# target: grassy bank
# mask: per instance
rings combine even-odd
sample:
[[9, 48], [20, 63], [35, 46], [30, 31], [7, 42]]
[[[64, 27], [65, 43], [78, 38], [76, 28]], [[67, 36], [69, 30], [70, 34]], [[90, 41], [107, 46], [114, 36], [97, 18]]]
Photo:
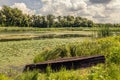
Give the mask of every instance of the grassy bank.
[[119, 75], [120, 71], [120, 66], [112, 63], [112, 64], [107, 65], [107, 64], [105, 65], [101, 65], [103, 64], [95, 66], [87, 69], [75, 70], [70, 70], [68, 71], [64, 68], [60, 69], [62, 70], [58, 72], [54, 72], [50, 70], [46, 70], [48, 71], [45, 73], [40, 73], [36, 71], [32, 72], [27, 72], [23, 74], [22, 74], [16, 78], [14, 79], [19, 80], [119, 80], [120, 78], [120, 73]]
[[91, 67], [86, 69], [72, 70], [67, 71], [65, 68], [62, 68], [61, 71], [57, 72], [52, 71], [49, 67], [45, 70], [48, 72], [44, 73], [39, 73], [38, 71], [28, 72], [30, 71], [17, 75], [19, 76], [10, 77], [16, 80], [119, 80], [120, 78], [120, 44], [120, 36], [117, 36], [115, 37], [102, 38], [94, 41], [76, 42], [68, 44], [69, 45], [64, 44], [61, 46], [57, 46], [53, 48], [49, 47], [44, 50], [40, 51], [40, 55], [39, 53], [34, 59], [35, 62], [40, 61], [44, 61], [59, 58], [63, 57], [80, 56], [93, 55], [97, 54], [101, 54], [105, 56], [106, 58], [106, 63]]
[[[96, 31], [100, 29], [102, 27], [90, 27], [92, 28], [88, 27], [71, 27], [57, 28], [44, 28], [30, 27], [0, 27], [0, 32], [29, 32], [27, 31], [31, 32], [34, 31], [38, 32], [42, 32], [43, 30], [43, 32], [48, 31], [56, 31], [54, 32], [59, 31], [57, 32], [62, 31]], [[119, 32], [120, 30], [120, 28], [118, 27], [110, 27], [110, 30], [115, 32], [115, 31]]]
[[67, 28], [69, 27], [61, 28], [38, 28], [34, 27], [36, 28], [28, 27], [0, 27], [0, 32], [19, 32], [32, 31], [88, 31], [92, 29], [93, 28], [82, 27], [80, 27], [72, 28], [73, 27], [69, 28], [71, 27]]
[[[56, 73], [50, 73], [50, 75], [46, 77], [51, 79], [48, 80], [51, 80], [53, 79], [58, 80], [69, 80], [67, 79], [76, 80], [119, 80], [120, 78], [120, 74], [119, 76], [120, 70], [120, 36], [116, 36], [118, 37], [111, 37], [99, 39], [95, 41], [91, 41], [79, 43], [75, 43], [70, 45], [65, 45], [57, 47], [53, 49], [48, 49], [42, 52], [34, 58], [34, 62], [38, 62], [43, 61], [54, 59], [65, 57], [80, 56], [82, 56], [100, 54], [104, 55], [106, 58], [106, 63], [101, 65], [100, 65], [87, 69], [86, 73], [80, 75], [80, 72], [78, 72], [82, 70], [75, 71], [75, 73], [72, 71], [69, 72], [65, 71], [65, 74], [64, 71]], [[62, 75], [66, 75], [60, 77], [61, 73], [63, 73]], [[77, 75], [73, 75], [75, 74], [79, 74]], [[45, 78], [44, 76], [45, 80], [47, 80], [46, 78]], [[51, 75], [54, 74], [54, 76]], [[69, 76], [67, 75], [71, 75], [71, 76]], [[53, 56], [54, 54], [54, 58]], [[72, 78], [71, 77], [72, 75]]]
[[35, 57], [34, 62], [38, 62], [43, 61], [54, 59], [66, 57], [80, 56], [93, 55], [100, 54], [105, 56], [107, 60], [107, 62], [113, 62], [118, 63], [120, 62], [120, 58], [119, 54], [120, 56], [119, 50], [120, 52], [120, 36], [116, 36], [118, 37], [112, 37], [104, 38], [93, 41], [87, 41], [79, 43], [78, 42], [71, 44], [66, 45], [66, 44], [61, 46], [57, 46], [57, 47], [53, 49], [54, 48], [50, 48], [43, 51], [38, 55]]

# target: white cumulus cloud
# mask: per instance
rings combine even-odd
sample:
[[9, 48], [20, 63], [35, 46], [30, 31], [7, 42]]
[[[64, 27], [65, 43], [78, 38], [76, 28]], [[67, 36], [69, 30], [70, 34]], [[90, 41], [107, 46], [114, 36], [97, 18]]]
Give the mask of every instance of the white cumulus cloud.
[[35, 14], [35, 11], [28, 8], [27, 7], [25, 4], [26, 3], [16, 3], [10, 7], [15, 8], [17, 8], [23, 12], [25, 14], [27, 14], [31, 15]]
[[42, 8], [40, 10], [40, 14], [47, 15], [47, 14], [62, 15], [77, 15], [78, 10], [80, 12], [81, 11], [85, 12], [86, 7], [87, 9], [87, 3], [86, 5], [85, 1], [73, 0], [42, 0], [43, 4]]
[[120, 23], [120, 0], [113, 0], [115, 1], [111, 0], [41, 0], [43, 4], [42, 8], [40, 10], [40, 14], [45, 15], [49, 14], [60, 15], [72, 15], [85, 17], [90, 19], [96, 22], [109, 23]]
[[23, 11], [23, 13], [28, 14], [36, 14], [45, 15], [49, 14], [60, 15], [62, 16], [67, 15], [80, 16], [85, 17], [92, 20], [96, 22], [109, 23], [120, 23], [120, 0], [0, 0], [0, 6], [5, 5], [6, 5], [10, 6], [15, 7]]

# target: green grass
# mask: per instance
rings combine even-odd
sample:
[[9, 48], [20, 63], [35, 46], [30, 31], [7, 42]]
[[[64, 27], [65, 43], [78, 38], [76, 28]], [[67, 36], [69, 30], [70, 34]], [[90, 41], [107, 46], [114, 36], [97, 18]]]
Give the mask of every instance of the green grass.
[[10, 78], [5, 75], [1, 74], [0, 75], [0, 80], [14, 80]]
[[[61, 57], [79, 56], [91, 55], [100, 54], [104, 55], [106, 58], [106, 63], [91, 67], [91, 68], [75, 70], [70, 70], [68, 71], [64, 68], [60, 69], [62, 70], [58, 72], [51, 71], [49, 68], [46, 73], [37, 73], [37, 75], [35, 75], [34, 72], [31, 72], [25, 73], [19, 76], [19, 78], [23, 78], [23, 76], [25, 76], [23, 80], [28, 80], [27, 76], [28, 76], [32, 73], [35, 77], [30, 76], [33, 78], [31, 80], [34, 78], [34, 80], [120, 80], [120, 47], [120, 36], [115, 36], [117, 37], [111, 37], [99, 39], [95, 41], [87, 41], [80, 43], [76, 43], [69, 45], [58, 46], [55, 48], [50, 48], [42, 52], [36, 57], [35, 57], [34, 61], [39, 58], [40, 61], [55, 59]], [[75, 55], [72, 54], [74, 53]], [[53, 56], [55, 57], [50, 57]]]
[[[88, 27], [72, 27], [58, 28], [40, 28], [26, 27], [0, 27], [0, 32], [29, 32], [27, 31], [31, 32], [34, 31], [38, 32], [45, 31], [43, 32], [48, 31], [59, 31], [57, 32], [62, 31], [95, 31], [99, 30], [99, 27], [90, 27], [92, 28]], [[120, 30], [120, 28], [118, 27], [110, 27], [110, 30], [116, 32], [116, 31], [119, 32]]]
[[[79, 56], [82, 56], [100, 54], [104, 55], [106, 58], [106, 63], [95, 66], [85, 69], [73, 70], [69, 70], [69, 71], [64, 68], [60, 69], [62, 70], [58, 72], [55, 72], [48, 68], [46, 73], [40, 73], [37, 71], [30, 72], [30, 71], [20, 74], [19, 74], [15, 76], [10, 76], [15, 80], [120, 80], [120, 46], [120, 36], [118, 36], [114, 37], [103, 38], [93, 41], [89, 41], [79, 42], [81, 41], [76, 42], [76, 40], [74, 41], [71, 40], [69, 45], [69, 40], [65, 40], [66, 42], [58, 46], [55, 46], [55, 44], [52, 48], [51, 45], [54, 41], [56, 45], [56, 43], [54, 39], [50, 46], [47, 45], [46, 49], [45, 47], [45, 51], [42, 49], [39, 50], [40, 54], [36, 54], [34, 55], [39, 55], [38, 57], [42, 58], [42, 61], [45, 60], [55, 59], [61, 57]], [[59, 44], [62, 39], [61, 40], [57, 40]], [[46, 40], [46, 42], [50, 43], [49, 40]], [[23, 43], [24, 43], [24, 41], [20, 41]], [[31, 43], [30, 41], [29, 45]], [[35, 58], [34, 61], [36, 58], [35, 56]], [[33, 44], [32, 46], [34, 46]], [[54, 58], [53, 56], [54, 54]], [[38, 45], [38, 42], [37, 43]]]
[[33, 31], [88, 31], [92, 29], [93, 28], [89, 28], [85, 27], [87, 28], [82, 27], [78, 28], [79, 27], [74, 28], [70, 27], [72, 28], [68, 27], [64, 28], [39, 28], [25, 27], [0, 27], [0, 32], [20, 32]]
[[117, 37], [111, 37], [95, 40], [97, 41], [87, 41], [79, 43], [77, 42], [66, 45], [67, 44], [60, 46], [55, 47], [57, 48], [50, 48], [45, 50], [39, 54], [34, 58], [34, 62], [36, 63], [37, 62], [49, 60], [54, 59], [66, 57], [80, 56], [84, 56], [93, 55], [100, 54], [104, 55], [107, 59], [108, 62], [112, 62], [119, 63], [120, 61], [120, 56], [117, 55], [120, 55], [120, 40], [119, 42], [120, 37], [119, 36]]
[[69, 39], [54, 39], [38, 40], [32, 40], [20, 41], [4, 42], [0, 42], [0, 71], [3, 70], [4, 72], [4, 69], [10, 69], [10, 68], [14, 69], [18, 69], [24, 66], [25, 64], [32, 63], [34, 56], [40, 53], [41, 51], [50, 47], [53, 48], [51, 47], [56, 47], [56, 46], [65, 44], [69, 43], [80, 42], [86, 39], [90, 39], [88, 38], [73, 38]]
[[120, 73], [119, 75], [120, 71], [120, 66], [112, 63], [113, 64], [105, 65], [101, 64], [96, 66], [94, 66], [90, 68], [85, 69], [73, 70], [69, 70], [69, 71], [64, 68], [60, 69], [62, 70], [58, 72], [49, 71], [45, 73], [40, 73], [37, 71], [30, 72], [26, 72], [22, 74], [15, 78], [15, 80], [120, 80]]
[[97, 37], [99, 38], [111, 36], [115, 35], [117, 34], [115, 34], [111, 31], [109, 27], [104, 26], [98, 30], [97, 33]]
[[[120, 80], [120, 74], [119, 76], [120, 70], [120, 36], [116, 36], [114, 37], [110, 37], [93, 40], [90, 38], [83, 37], [75, 38], [69, 38], [61, 39], [59, 38], [39, 40], [30, 40], [22, 41], [0, 42], [0, 73], [4, 73], [2, 74], [0, 74], [0, 80], [10, 80], [11, 78], [15, 80]], [[43, 61], [60, 58], [64, 57], [81, 56], [95, 55], [97, 54], [101, 54], [105, 56], [106, 58], [106, 63], [91, 67], [86, 69], [72, 70], [67, 71], [65, 68], [62, 68], [61, 71], [57, 72], [55, 72], [49, 69], [48, 68], [47, 73], [40, 73], [37, 71], [30, 72], [30, 71], [23, 73], [21, 73], [21, 71], [24, 65], [27, 64], [33, 63], [33, 60], [36, 64], [36, 62]], [[82, 31], [81, 31], [77, 28], [70, 29], [64, 28], [57, 29], [55, 28], [42, 29], [40, 28], [27, 28], [24, 30], [26, 28], [17, 28], [15, 27], [11, 28], [7, 28], [7, 30], [3, 27], [4, 28], [0, 28], [1, 31], [0, 31], [4, 37], [4, 38], [8, 38], [8, 36], [13, 37], [20, 37], [21, 39], [21, 36], [30, 34], [31, 35], [42, 35], [48, 33], [54, 33], [57, 35], [70, 34], [88, 34], [91, 30], [87, 28]], [[109, 28], [113, 31], [117, 31], [119, 35], [119, 28]], [[92, 29], [96, 32], [98, 29]], [[9, 32], [5, 33], [5, 30], [8, 31]], [[9, 76], [7, 76], [3, 74], [7, 74]], [[63, 29], [63, 34], [62, 32]], [[17, 30], [17, 34], [16, 32]]]

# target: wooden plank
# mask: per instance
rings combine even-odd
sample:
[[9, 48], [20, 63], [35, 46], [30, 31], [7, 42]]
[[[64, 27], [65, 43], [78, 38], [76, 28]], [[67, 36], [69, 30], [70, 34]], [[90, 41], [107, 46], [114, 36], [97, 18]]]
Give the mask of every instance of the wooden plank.
[[102, 55], [98, 55], [94, 56], [82, 57], [74, 57], [68, 58], [64, 58], [53, 60], [51, 60], [47, 61], [34, 64], [30, 64], [25, 66], [24, 71], [31, 70], [31, 71], [35, 69], [40, 69], [38, 70], [45, 71], [48, 65], [49, 66], [50, 66], [52, 70], [58, 71], [59, 70], [63, 67], [65, 67], [67, 69], [75, 69], [84, 68], [96, 65], [101, 63], [105, 63], [105, 57]]

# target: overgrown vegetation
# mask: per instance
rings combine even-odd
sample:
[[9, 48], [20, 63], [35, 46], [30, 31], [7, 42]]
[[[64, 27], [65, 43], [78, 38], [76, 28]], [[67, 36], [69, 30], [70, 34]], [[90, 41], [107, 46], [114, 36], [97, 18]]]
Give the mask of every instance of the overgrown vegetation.
[[0, 74], [0, 80], [14, 80], [10, 78], [3, 74]]
[[38, 71], [28, 72], [25, 73], [17, 77], [16, 80], [119, 80], [120, 78], [120, 73], [119, 75], [120, 71], [120, 66], [113, 63], [109, 64], [107, 64], [105, 65], [101, 64], [96, 66], [91, 67], [91, 68], [80, 70], [70, 70], [68, 71], [64, 68], [60, 69], [62, 70], [58, 72], [54, 72], [49, 69], [50, 70], [45, 73], [39, 73]]
[[[37, 62], [49, 60], [59, 58], [65, 57], [78, 56], [83, 56], [90, 55], [101, 54], [105, 56], [106, 58], [106, 64], [99, 66], [94, 67], [90, 69], [88, 69], [88, 72], [84, 75], [78, 77], [77, 80], [101, 80], [105, 79], [103, 80], [119, 80], [120, 78], [118, 73], [120, 72], [120, 55], [119, 57], [120, 53], [120, 36], [116, 36], [118, 37], [111, 37], [99, 39], [95, 41], [90, 41], [92, 42], [86, 41], [86, 42], [67, 45], [59, 46], [53, 49], [47, 49], [35, 57], [34, 62]], [[66, 77], [67, 79], [63, 78], [63, 80], [65, 80], [69, 79], [70, 78]], [[72, 80], [76, 80], [74, 77], [75, 77], [75, 75]], [[67, 74], [62, 74], [64, 75], [68, 74], [66, 73]], [[53, 74], [55, 73], [50, 73]], [[49, 75], [48, 77], [50, 77]], [[60, 77], [59, 79], [61, 79]], [[50, 78], [49, 80], [51, 80]], [[57, 78], [56, 80], [58, 80]]]
[[[111, 37], [107, 38], [99, 39], [95, 41], [87, 41], [79, 43], [70, 44], [66, 45], [58, 46], [57, 47], [53, 49], [54, 48], [49, 48], [42, 52], [38, 55], [35, 57], [34, 62], [38, 62], [43, 61], [54, 59], [66, 57], [79, 56], [93, 55], [97, 54], [101, 54], [105, 55], [108, 61], [109, 62], [113, 61], [117, 63], [116, 61], [117, 61], [119, 62], [119, 59], [120, 57], [115, 55], [120, 55], [119, 54], [119, 52], [120, 48], [119, 50], [120, 44], [120, 40], [119, 42], [120, 37], [119, 36], [117, 37]], [[115, 57], [112, 56], [117, 56]], [[114, 53], [115, 51], [115, 54]], [[114, 58], [115, 58], [115, 59], [113, 59]], [[118, 59], [116, 60], [115, 60], [116, 59]]]
[[112, 32], [109, 27], [105, 26], [101, 27], [100, 28], [97, 32], [97, 36], [98, 38], [107, 37], [112, 35]]
[[[46, 49], [46, 50], [42, 52], [34, 58], [34, 62], [37, 62], [49, 60], [59, 58], [65, 57], [78, 56], [82, 56], [100, 54], [104, 55], [106, 58], [106, 64], [101, 64], [103, 65], [97, 66], [86, 70], [89, 71], [83, 75], [78, 75], [80, 76], [76, 75], [72, 76], [73, 79], [70, 80], [118, 80], [120, 79], [119, 75], [120, 69], [120, 55], [119, 57], [120, 53], [120, 36], [116, 36], [118, 37], [111, 37], [99, 39], [95, 41], [90, 41], [92, 42], [86, 41], [86, 42], [67, 45], [59, 46], [53, 49]], [[67, 74], [71, 75], [72, 71], [70, 73], [66, 73], [68, 72], [66, 70], [65, 74], [61, 74], [66, 76], [64, 79], [63, 77], [65, 76], [63, 76], [62, 77], [63, 79], [60, 77], [57, 79], [56, 80], [60, 79], [60, 80], [65, 80], [69, 79], [69, 77], [67, 77]], [[57, 76], [56, 73], [50, 73], [52, 74], [50, 75], [55, 74], [53, 75]], [[59, 72], [59, 76], [61, 75]], [[54, 79], [54, 77], [51, 78]], [[75, 75], [77, 72], [76, 70], [76, 72]], [[49, 77], [50, 77], [50, 76], [46, 76]], [[51, 80], [50, 78], [49, 80]]]
[[0, 42], [0, 65], [3, 65], [1, 66], [0, 67], [0, 72], [3, 71], [1, 72], [6, 72], [7, 69], [17, 70], [18, 72], [21, 71], [21, 70], [25, 64], [32, 63], [34, 56], [39, 53], [43, 50], [50, 47], [53, 48], [51, 47], [55, 47], [59, 45], [67, 44], [71, 43], [84, 41], [86, 39], [90, 39], [88, 38], [71, 38], [70, 37], [71, 41], [70, 40], [66, 38], [67, 39], [61, 39], [57, 38], [59, 39], [52, 39], [38, 40], [34, 40], [18, 41], [14, 41], [4, 42]]
[[[83, 46], [82, 50], [80, 46], [78, 46], [79, 45], [81, 44], [78, 44], [77, 47], [79, 47], [79, 48], [81, 52], [79, 52], [78, 56], [83, 55], [81, 56], [86, 55], [93, 55], [93, 51], [94, 53], [95, 54], [99, 54], [97, 53], [95, 53], [98, 49], [98, 53], [99, 51], [101, 55], [102, 54], [105, 55], [107, 60], [106, 64], [103, 64], [89, 68], [82, 72], [82, 70], [74, 70], [76, 71], [72, 70], [68, 71], [64, 68], [59, 72], [54, 72], [49, 69], [48, 68], [47, 73], [43, 73], [29, 72], [23, 74], [16, 78], [20, 79], [18, 78], [23, 78], [24, 76], [24, 79], [22, 80], [29, 80], [27, 79], [34, 80], [54, 80], [52, 79], [59, 80], [89, 80], [118, 80], [120, 79], [119, 75], [120, 71], [120, 55], [119, 57], [120, 49], [120, 36], [116, 37], [112, 37], [100, 39], [93, 43], [90, 42], [83, 42], [81, 45], [82, 46]], [[64, 57], [71, 56], [72, 54], [69, 53], [73, 53], [69, 51], [73, 51], [73, 47], [72, 49], [70, 47], [66, 46], [67, 47], [63, 46], [65, 47], [62, 46], [62, 49], [61, 47], [59, 48], [60, 47], [58, 47], [51, 51], [50, 48], [48, 51], [47, 49], [47, 54], [45, 54], [45, 55], [49, 54], [54, 55], [56, 56], [52, 58], [53, 60], [53, 58]], [[63, 50], [61, 51], [58, 50], [59, 54], [55, 53], [57, 49], [59, 49]], [[52, 57], [48, 56], [46, 57], [46, 61], [47, 59], [51, 59], [51, 58]], [[44, 58], [43, 54], [42, 56], [38, 56], [43, 58], [42, 60], [44, 59], [43, 56]], [[74, 47], [76, 44], [73, 46], [74, 45], [70, 45]], [[73, 56], [77, 56], [75, 55], [73, 55]], [[29, 78], [33, 77], [32, 78], [32, 79]], [[76, 50], [75, 48], [74, 51]], [[90, 50], [93, 49], [95, 50]], [[97, 43], [97, 47], [96, 45]], [[114, 41], [116, 42], [113, 42]], [[92, 45], [93, 44], [93, 47]], [[83, 52], [85, 53], [82, 53]], [[54, 53], [56, 54], [53, 54]], [[29, 76], [30, 75], [32, 76]]]
[[[45, 48], [44, 46], [44, 50], [41, 52], [42, 49], [39, 50], [40, 54], [39, 54], [34, 58], [34, 62], [38, 62], [43, 61], [54, 59], [65, 57], [80, 56], [84, 56], [100, 54], [104, 55], [106, 58], [106, 62], [105, 64], [101, 64], [90, 68], [77, 70], [72, 70], [68, 71], [64, 68], [60, 70], [62, 71], [56, 72], [53, 71], [49, 68], [48, 68], [46, 73], [40, 73], [37, 71], [29, 72], [29, 71], [18, 75], [13, 77], [13, 76], [11, 77], [15, 80], [119, 80], [120, 78], [120, 74], [119, 76], [120, 70], [120, 36], [115, 36], [117, 37], [110, 37], [98, 39], [94, 41], [90, 41], [78, 42], [70, 43], [66, 45], [66, 43], [60, 46], [57, 45], [55, 48], [51, 47], [52, 46]], [[5, 79], [6, 80], [7, 80], [8, 77], [4, 76]], [[59, 40], [58, 42], [60, 43]], [[1, 76], [3, 77], [3, 75]]]
[[[73, 31], [79, 29], [78, 31], [81, 29], [81, 30], [90, 31], [95, 31], [101, 34], [100, 37], [100, 39], [94, 40], [90, 40], [82, 41], [86, 38], [80, 38], [60, 39], [56, 39], [36, 40], [30, 40], [22, 41], [16, 42], [18, 41], [4, 42], [0, 42], [0, 66], [0, 72], [6, 69], [14, 69], [19, 70], [20, 67], [24, 65], [33, 61], [36, 63], [42, 61], [50, 60], [59, 58], [77, 56], [86, 56], [100, 54], [104, 55], [106, 58], [106, 62], [105, 64], [101, 64], [90, 68], [77, 70], [70, 70], [68, 71], [64, 68], [60, 69], [62, 70], [58, 72], [53, 71], [49, 68], [48, 68], [46, 73], [44, 73], [36, 71], [30, 72], [30, 71], [23, 73], [11, 72], [13, 71], [7, 72], [2, 72], [5, 73], [9, 76], [3, 75], [5, 74], [0, 74], [0, 80], [120, 80], [120, 74], [119, 76], [120, 70], [120, 36], [108, 37], [109, 36], [111, 35], [111, 31], [118, 31], [119, 34], [119, 28], [108, 28], [104, 27], [101, 29], [97, 28], [97, 29], [87, 28], [70, 28], [69, 30], [66, 28], [57, 28], [59, 29], [53, 28], [46, 28], [48, 29], [40, 28], [26, 28], [26, 31], [29, 31], [29, 29], [34, 31], [34, 29], [39, 31], [38, 29], [40, 29], [40, 31], [55, 31], [58, 33], [59, 31]], [[15, 27], [12, 28], [10, 27], [7, 28], [3, 27], [9, 31], [9, 28], [11, 32], [15, 32], [11, 30], [16, 29], [21, 32], [21, 28]], [[33, 59], [34, 55], [35, 56], [34, 61]], [[107, 37], [108, 38], [101, 38], [103, 37]], [[43, 32], [39, 33], [41, 34]], [[70, 33], [72, 34], [74, 32]], [[89, 38], [87, 38], [87, 39], [91, 39]]]

